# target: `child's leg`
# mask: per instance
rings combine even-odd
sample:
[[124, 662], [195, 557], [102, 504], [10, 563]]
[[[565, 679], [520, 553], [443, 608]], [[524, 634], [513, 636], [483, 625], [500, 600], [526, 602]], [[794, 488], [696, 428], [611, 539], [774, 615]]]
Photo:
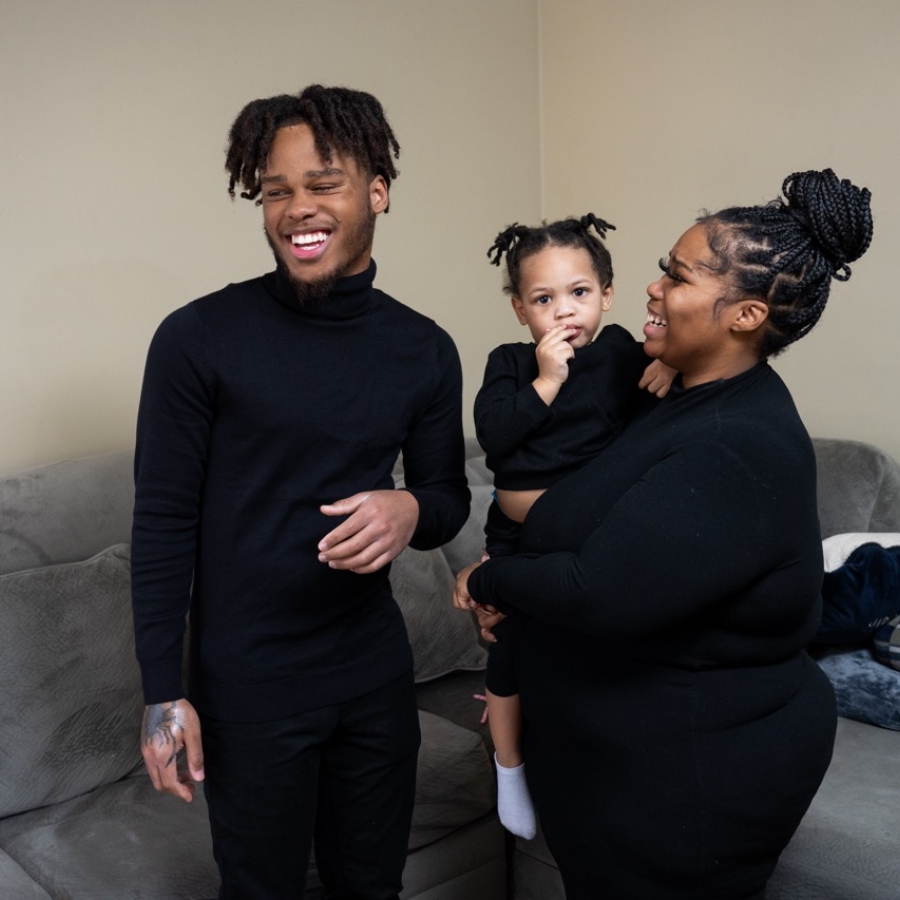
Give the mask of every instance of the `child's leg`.
[[507, 696], [499, 696], [486, 689], [488, 716], [488, 722], [497, 762], [504, 767], [513, 768], [522, 764], [521, 740], [522, 724], [521, 706], [518, 694]]
[[[514, 669], [515, 636], [522, 621], [513, 616], [507, 618], [493, 630], [498, 642], [491, 645], [488, 659], [486, 697], [488, 722], [494, 747], [498, 784], [498, 812], [501, 822], [510, 832], [530, 840], [536, 834], [536, 817], [525, 777], [521, 746], [522, 716]], [[489, 509], [485, 529], [487, 554], [492, 558], [517, 552], [518, 537], [521, 525], [506, 517], [495, 500]]]
[[521, 749], [521, 733], [522, 725], [521, 708], [518, 695], [498, 696], [487, 690], [488, 720], [492, 738], [494, 742], [498, 784], [498, 813], [502, 824], [512, 833], [531, 840], [536, 834], [536, 818], [525, 775], [525, 769]]
[[512, 833], [531, 840], [536, 834], [536, 818], [525, 775], [525, 769], [521, 749], [522, 718], [520, 701], [518, 695], [504, 696], [497, 695], [486, 689], [488, 721], [495, 750], [498, 786], [498, 813], [502, 824]]

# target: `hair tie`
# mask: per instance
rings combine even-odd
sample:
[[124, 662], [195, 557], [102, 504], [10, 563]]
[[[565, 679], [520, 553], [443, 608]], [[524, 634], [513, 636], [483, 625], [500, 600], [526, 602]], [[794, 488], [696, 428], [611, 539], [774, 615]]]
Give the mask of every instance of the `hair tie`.
[[592, 212], [581, 217], [580, 222], [581, 226], [587, 231], [592, 226], [601, 239], [605, 241], [607, 230], [616, 230], [615, 226], [596, 216]]
[[[487, 256], [493, 265], [499, 266], [501, 262], [501, 258], [504, 253], [508, 255], [513, 249], [520, 238], [529, 231], [528, 226], [521, 226], [517, 223], [514, 223], [498, 234], [493, 243], [487, 252]], [[492, 253], [496, 253], [495, 257], [491, 259]]]

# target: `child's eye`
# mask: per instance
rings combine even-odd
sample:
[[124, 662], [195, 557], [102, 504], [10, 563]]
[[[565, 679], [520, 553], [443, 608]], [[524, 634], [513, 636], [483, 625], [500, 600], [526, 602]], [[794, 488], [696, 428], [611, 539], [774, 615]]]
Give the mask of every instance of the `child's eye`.
[[551, 301], [550, 295], [542, 295], [535, 298], [534, 301], [535, 304], [541, 306], [549, 304]]
[[683, 282], [684, 279], [672, 272], [669, 266], [667, 258], [660, 258], [658, 263], [659, 267], [666, 277], [676, 282]]
[[573, 296], [580, 297], [585, 296], [588, 292], [588, 288], [584, 287], [578, 287], [573, 290]]

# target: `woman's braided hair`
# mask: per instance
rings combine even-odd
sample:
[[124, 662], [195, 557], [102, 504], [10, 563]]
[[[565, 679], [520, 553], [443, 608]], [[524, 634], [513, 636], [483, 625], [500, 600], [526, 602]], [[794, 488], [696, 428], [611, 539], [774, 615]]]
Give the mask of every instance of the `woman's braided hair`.
[[400, 153], [400, 148], [379, 101], [372, 94], [341, 87], [325, 87], [314, 83], [295, 95], [281, 95], [252, 101], [245, 106], [232, 125], [229, 133], [225, 168], [230, 176], [228, 192], [234, 198], [236, 185], [242, 185], [241, 197], [260, 203], [260, 173], [264, 170], [274, 136], [280, 128], [304, 123], [312, 130], [317, 151], [323, 160], [330, 163], [334, 152], [353, 158], [369, 178], [381, 175], [388, 187], [399, 174], [394, 164]]
[[[584, 249], [588, 252], [594, 270], [602, 287], [607, 288], [612, 284], [613, 276], [611, 257], [603, 242], [608, 230], [615, 230], [615, 226], [597, 217], [591, 212], [578, 219], [572, 217], [535, 227], [529, 227], [514, 223], [498, 234], [487, 255], [493, 264], [499, 267], [502, 256], [506, 253], [506, 274], [504, 292], [517, 297], [520, 292], [520, 266], [525, 259], [550, 246]], [[597, 233], [592, 235], [591, 228]]]
[[828, 298], [832, 278], [845, 282], [851, 275], [849, 264], [860, 258], [870, 245], [873, 232], [869, 190], [839, 179], [831, 169], [793, 173], [782, 184], [783, 197], [763, 206], [729, 208], [697, 219], [706, 229], [708, 243], [720, 266], [717, 270], [730, 286], [724, 302], [747, 296], [764, 299], [770, 312], [760, 348], [762, 358], [776, 355], [811, 330], [821, 316]]

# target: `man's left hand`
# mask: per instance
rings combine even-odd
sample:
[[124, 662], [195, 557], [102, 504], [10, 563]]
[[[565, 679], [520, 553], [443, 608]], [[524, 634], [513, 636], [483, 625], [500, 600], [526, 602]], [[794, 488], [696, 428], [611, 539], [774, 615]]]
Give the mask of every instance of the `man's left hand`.
[[412, 494], [404, 490], [378, 490], [359, 494], [319, 507], [322, 513], [329, 516], [350, 516], [346, 520], [326, 535], [318, 545], [320, 561], [335, 569], [348, 570], [361, 574], [373, 573], [392, 561], [408, 544], [412, 537], [418, 521], [419, 511], [418, 502]]

